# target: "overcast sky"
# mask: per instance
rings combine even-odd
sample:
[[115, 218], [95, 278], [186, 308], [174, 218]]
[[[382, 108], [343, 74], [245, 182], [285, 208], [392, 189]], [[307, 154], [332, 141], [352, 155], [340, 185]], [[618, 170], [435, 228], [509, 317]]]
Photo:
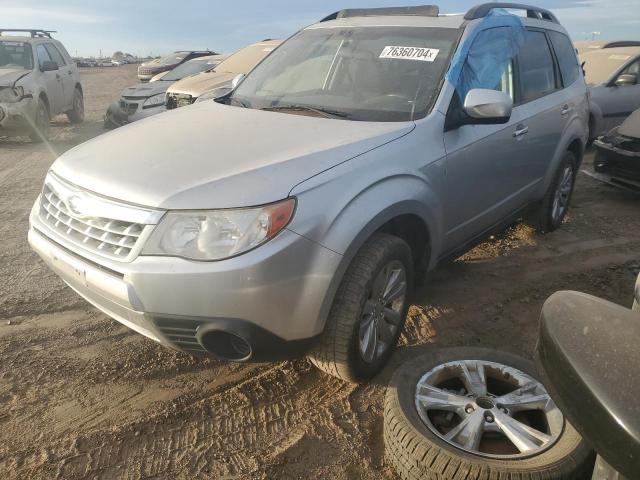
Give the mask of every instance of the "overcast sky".
[[[230, 52], [250, 43], [267, 38], [286, 38], [300, 28], [314, 22], [332, 12], [346, 7], [370, 7], [425, 4], [429, 1], [395, 0], [238, 0], [232, 1], [188, 0], [0, 0], [0, 26], [21, 28], [34, 27], [59, 31], [56, 37], [64, 43], [72, 55], [97, 56], [101, 49], [104, 56], [110, 56], [116, 49], [141, 55], [168, 53], [175, 50], [208, 48], [222, 52]], [[529, 0], [530, 2], [553, 10], [575, 40], [590, 38], [591, 32], [598, 31], [602, 39], [640, 39], [640, 0]], [[447, 13], [463, 12], [480, 1], [476, 0], [449, 0], [441, 3], [441, 11]]]

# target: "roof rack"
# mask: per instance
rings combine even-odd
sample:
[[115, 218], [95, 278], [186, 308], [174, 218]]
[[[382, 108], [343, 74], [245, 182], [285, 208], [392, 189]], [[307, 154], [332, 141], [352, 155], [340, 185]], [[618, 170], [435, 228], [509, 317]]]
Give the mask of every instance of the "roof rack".
[[505, 3], [495, 2], [493, 3], [484, 3], [471, 8], [463, 17], [467, 20], [473, 20], [486, 17], [492, 10], [500, 8], [504, 9], [525, 10], [528, 18], [544, 20], [559, 24], [560, 23], [557, 19], [554, 14], [547, 10], [539, 7], [515, 3]]
[[322, 19], [321, 22], [344, 18], [378, 16], [418, 16], [437, 17], [439, 14], [439, 7], [436, 5], [421, 5], [423, 6], [401, 7], [371, 8], [365, 9], [345, 9], [334, 13]]
[[52, 31], [39, 29], [10, 29], [0, 28], [0, 35], [5, 32], [16, 32], [29, 33], [32, 38], [52, 38], [51, 33], [57, 33], [56, 31]]
[[629, 40], [625, 40], [623, 41], [615, 41], [609, 42], [602, 46], [603, 49], [609, 48], [626, 47], [635, 47], [640, 46], [640, 41]]

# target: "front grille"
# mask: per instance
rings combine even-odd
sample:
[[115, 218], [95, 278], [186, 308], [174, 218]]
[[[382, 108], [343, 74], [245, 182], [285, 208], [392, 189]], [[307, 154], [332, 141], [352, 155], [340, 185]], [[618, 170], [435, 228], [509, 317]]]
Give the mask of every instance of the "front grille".
[[174, 109], [193, 104], [195, 102], [195, 98], [188, 94], [174, 93], [167, 93], [166, 109]]
[[198, 342], [196, 338], [197, 329], [201, 322], [185, 319], [154, 318], [153, 321], [158, 330], [165, 336], [168, 341], [178, 348], [196, 354], [206, 353], [206, 351]]
[[82, 217], [75, 215], [50, 186], [45, 184], [41, 197], [40, 210], [40, 217], [49, 227], [64, 237], [88, 250], [104, 256], [120, 260], [127, 260], [136, 246], [146, 225], [99, 217]]
[[138, 103], [121, 100], [120, 102], [120, 106], [122, 110], [123, 110], [128, 114], [132, 114], [136, 112], [139, 104]]

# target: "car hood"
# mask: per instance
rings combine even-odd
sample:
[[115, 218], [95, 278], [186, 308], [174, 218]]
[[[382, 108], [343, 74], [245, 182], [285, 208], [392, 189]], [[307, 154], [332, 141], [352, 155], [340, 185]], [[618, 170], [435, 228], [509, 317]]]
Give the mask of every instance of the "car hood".
[[207, 101], [154, 116], [100, 136], [70, 150], [57, 159], [51, 167], [54, 173], [72, 183], [102, 195], [145, 206], [170, 209], [202, 209], [244, 207], [268, 203], [287, 197], [294, 186], [307, 179], [336, 165], [409, 133], [414, 127], [414, 122], [392, 123], [361, 122], [314, 117], [233, 107]]
[[171, 86], [170, 92], [192, 95], [194, 97], [198, 97], [204, 93], [211, 90], [230, 85], [232, 80], [238, 75], [234, 73], [224, 72], [205, 72], [187, 78], [175, 83]]
[[30, 70], [26, 70], [23, 68], [15, 68], [17, 69], [9, 68], [0, 68], [0, 86], [12, 86], [18, 80], [32, 71]]
[[640, 108], [631, 114], [620, 126], [618, 129], [618, 133], [624, 136], [640, 140]]
[[166, 92], [172, 82], [159, 80], [158, 81], [146, 83], [140, 83], [129, 87], [124, 90], [123, 91], [121, 96], [126, 97], [149, 97], [158, 94]]

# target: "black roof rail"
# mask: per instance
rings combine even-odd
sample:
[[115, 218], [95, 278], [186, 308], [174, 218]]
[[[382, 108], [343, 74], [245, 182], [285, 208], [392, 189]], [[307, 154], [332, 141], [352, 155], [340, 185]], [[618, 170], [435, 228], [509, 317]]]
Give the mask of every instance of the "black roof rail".
[[602, 46], [603, 49], [609, 48], [626, 47], [635, 47], [640, 46], [640, 41], [628, 40], [624, 40], [622, 41], [615, 41], [609, 42]]
[[32, 38], [52, 38], [51, 33], [58, 33], [54, 31], [39, 29], [10, 29], [0, 28], [0, 35], [5, 32], [9, 32], [14, 33], [16, 32], [29, 33]]
[[560, 23], [557, 19], [555, 15], [548, 10], [539, 7], [515, 3], [509, 3], [494, 2], [490, 3], [485, 3], [473, 7], [465, 14], [464, 18], [467, 20], [472, 20], [486, 17], [491, 10], [500, 8], [504, 9], [525, 10], [528, 18], [544, 20], [559, 24]]
[[399, 7], [371, 8], [363, 9], [345, 9], [334, 13], [322, 19], [321, 22], [343, 18], [378, 16], [418, 16], [437, 17], [439, 14], [439, 7], [436, 5], [423, 5], [421, 6]]

